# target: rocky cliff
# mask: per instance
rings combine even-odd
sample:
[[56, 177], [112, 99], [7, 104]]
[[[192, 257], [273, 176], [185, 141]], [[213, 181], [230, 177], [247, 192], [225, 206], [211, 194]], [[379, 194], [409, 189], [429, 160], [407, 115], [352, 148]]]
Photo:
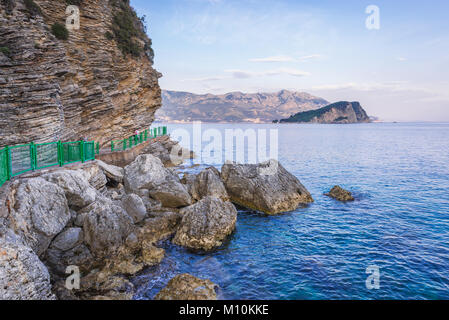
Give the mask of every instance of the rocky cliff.
[[280, 123], [309, 123], [338, 124], [361, 123], [365, 123], [371, 121], [365, 110], [361, 106], [359, 102], [338, 102], [319, 109], [300, 113], [291, 116], [290, 118], [281, 120]]
[[276, 119], [287, 117], [300, 111], [314, 110], [322, 107], [328, 104], [326, 100], [303, 93], [284, 90], [276, 93], [263, 93], [249, 94], [238, 92], [230, 93], [222, 95], [214, 95], [210, 94], [200, 95], [185, 92], [163, 91], [162, 95], [163, 99], [163, 106], [156, 114], [157, 120], [169, 122], [189, 122], [193, 121], [214, 122], [249, 122], [258, 123], [271, 122]]
[[[154, 113], [161, 105], [161, 93], [158, 83], [159, 73], [153, 69], [153, 53], [150, 39], [146, 36], [144, 25], [129, 5], [129, 0], [0, 0], [0, 146], [34, 141], [41, 142], [61, 140], [94, 139], [103, 143], [126, 136], [138, 129], [146, 128], [154, 119]], [[66, 13], [68, 4], [78, 4], [80, 12], [80, 29], [67, 31], [65, 27], [67, 18], [71, 13]]]

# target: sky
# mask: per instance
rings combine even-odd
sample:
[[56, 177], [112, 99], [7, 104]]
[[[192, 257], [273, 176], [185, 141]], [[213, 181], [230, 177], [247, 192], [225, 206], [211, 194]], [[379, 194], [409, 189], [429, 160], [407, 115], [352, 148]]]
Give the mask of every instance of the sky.
[[[449, 122], [449, 1], [426, 1], [404, 0], [386, 1], [327, 0], [319, 1], [282, 0], [276, 1], [256, 0], [130, 0], [139, 16], [145, 15], [149, 34], [155, 51], [155, 68], [164, 75], [160, 80], [161, 89], [202, 93], [219, 94], [236, 91], [252, 93], [257, 92], [274, 92], [284, 89], [311, 93], [332, 102], [341, 101], [359, 101], [369, 114], [385, 121], [426, 121]], [[374, 11], [366, 9], [373, 6], [378, 8], [378, 20]]]

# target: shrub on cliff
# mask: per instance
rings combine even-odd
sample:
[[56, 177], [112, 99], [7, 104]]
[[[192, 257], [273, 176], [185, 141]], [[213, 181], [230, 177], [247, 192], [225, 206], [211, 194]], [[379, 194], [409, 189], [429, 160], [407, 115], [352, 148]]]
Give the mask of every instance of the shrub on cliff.
[[10, 54], [10, 49], [7, 47], [0, 47], [0, 52], [7, 56]]
[[66, 3], [69, 5], [73, 5], [80, 6], [83, 2], [83, 0], [66, 0]]
[[69, 32], [65, 26], [59, 23], [54, 23], [51, 29], [56, 38], [62, 40], [67, 40], [69, 36]]
[[[114, 13], [112, 27], [112, 31], [117, 44], [117, 45], [124, 55], [129, 54], [137, 57], [141, 55], [142, 52], [148, 50], [145, 45], [141, 44], [140, 40], [145, 44], [149, 41], [145, 32], [146, 29], [144, 24], [145, 18], [139, 18], [134, 10], [129, 6], [129, 1], [125, 0], [120, 1], [118, 0], [110, 0], [111, 5], [115, 8]], [[109, 39], [108, 35], [105, 36]]]
[[119, 48], [125, 54], [131, 54], [135, 56], [139, 56], [143, 50], [139, 44], [134, 38], [139, 36], [138, 30], [134, 24], [133, 16], [130, 9], [127, 10], [122, 10], [116, 13], [113, 19], [113, 25], [112, 29]]
[[32, 0], [24, 0], [24, 3], [27, 9], [29, 14], [32, 16], [41, 15], [42, 13], [41, 8]]

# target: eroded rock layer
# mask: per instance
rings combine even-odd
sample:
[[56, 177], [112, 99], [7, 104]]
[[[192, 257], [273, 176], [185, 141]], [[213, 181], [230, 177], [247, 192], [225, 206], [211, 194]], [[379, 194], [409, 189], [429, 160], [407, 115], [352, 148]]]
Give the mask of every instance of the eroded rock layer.
[[121, 9], [132, 13], [128, 1], [98, 0], [80, 1], [80, 29], [69, 31], [68, 40], [59, 40], [52, 34], [52, 28], [55, 23], [65, 25], [67, 16], [66, 9], [68, 4], [66, 0], [33, 0], [38, 9], [29, 8], [32, 1], [14, 0], [0, 0], [0, 146], [18, 144], [32, 141], [39, 142], [62, 140], [70, 141], [82, 138], [95, 139], [103, 144], [113, 139], [119, 139], [132, 134], [134, 130], [148, 127], [154, 119], [154, 113], [161, 105], [161, 93], [157, 79], [162, 75], [152, 68], [153, 60], [150, 40], [143, 34], [144, 27], [136, 16], [132, 23], [140, 27], [139, 36], [134, 39], [142, 48], [140, 55], [125, 54], [119, 48], [117, 37], [113, 36], [114, 18]]

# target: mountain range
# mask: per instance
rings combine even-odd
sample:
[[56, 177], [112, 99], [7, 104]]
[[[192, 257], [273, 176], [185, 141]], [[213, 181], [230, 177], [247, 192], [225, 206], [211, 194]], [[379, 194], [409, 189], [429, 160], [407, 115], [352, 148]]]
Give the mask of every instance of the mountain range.
[[234, 92], [220, 95], [206, 94], [201, 95], [185, 92], [163, 90], [162, 95], [163, 107], [156, 112], [156, 121], [169, 122], [193, 122], [191, 121], [234, 123], [240, 122], [257, 123], [270, 123], [275, 120], [289, 117], [294, 114], [300, 112], [319, 109], [329, 104], [326, 100], [303, 92], [295, 92], [284, 90], [274, 93], [251, 93]]

